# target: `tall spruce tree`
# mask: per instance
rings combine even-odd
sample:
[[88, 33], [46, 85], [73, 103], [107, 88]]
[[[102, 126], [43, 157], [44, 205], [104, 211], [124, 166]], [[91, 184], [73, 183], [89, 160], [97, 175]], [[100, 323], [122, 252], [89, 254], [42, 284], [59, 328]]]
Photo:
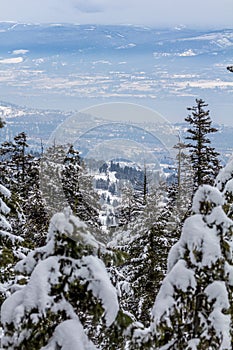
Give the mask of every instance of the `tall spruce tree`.
[[29, 147], [27, 143], [27, 135], [23, 132], [14, 137], [13, 141], [4, 142], [1, 146], [0, 153], [1, 182], [11, 191], [12, 197], [12, 201], [13, 206], [10, 214], [13, 232], [26, 238], [29, 244], [35, 241], [40, 244], [44, 241], [49, 222], [46, 212], [45, 212], [39, 184], [39, 159], [31, 155], [29, 151], [28, 152]]
[[[24, 239], [19, 236], [13, 234], [12, 226], [10, 222], [10, 216], [9, 218], [10, 208], [12, 205], [11, 192], [4, 186], [0, 182], [0, 270], [1, 274], [0, 279], [0, 305], [3, 301], [10, 293], [10, 288], [14, 280], [15, 275], [13, 267], [18, 260], [23, 255], [20, 248]], [[0, 128], [4, 126], [4, 124], [0, 118]], [[2, 176], [1, 181], [2, 183]]]
[[175, 168], [177, 175], [177, 181], [174, 182], [168, 185], [168, 210], [170, 213], [167, 223], [168, 232], [172, 233], [173, 231], [176, 238], [180, 236], [182, 226], [184, 221], [186, 217], [190, 215], [191, 211], [191, 205], [192, 197], [194, 190], [194, 186], [192, 165], [190, 163], [190, 157], [187, 150], [187, 145], [179, 140], [179, 142], [173, 147], [177, 151]]
[[94, 190], [93, 185], [93, 178], [88, 173], [84, 162], [81, 158], [78, 151], [71, 145], [68, 151], [64, 160], [64, 167], [62, 173], [62, 177], [63, 189], [66, 196], [67, 200], [73, 211], [80, 219], [88, 223], [92, 226], [98, 227], [100, 226], [99, 217], [99, 210], [100, 210], [98, 193]]
[[79, 152], [71, 145], [67, 151], [63, 145], [54, 145], [54, 147], [48, 148], [41, 162], [40, 187], [42, 191], [46, 204], [47, 209], [50, 216], [56, 212], [62, 210], [65, 202], [70, 206], [74, 214], [78, 216], [79, 218], [98, 230], [100, 224], [99, 219], [99, 211], [100, 207], [98, 202], [99, 198], [97, 193], [93, 188], [93, 180], [86, 170], [84, 162], [80, 157]]
[[143, 192], [137, 191], [135, 190], [130, 182], [125, 182], [127, 183], [124, 183], [121, 189], [122, 196], [121, 199], [121, 203], [116, 209], [116, 218], [119, 226], [126, 225], [132, 222], [142, 213], [144, 206], [144, 197]]
[[123, 293], [121, 300], [124, 309], [132, 313], [137, 320], [142, 322], [147, 326], [150, 321], [150, 312], [156, 295], [159, 289], [160, 284], [164, 277], [166, 272], [166, 264], [168, 252], [171, 247], [178, 239], [175, 234], [168, 231], [168, 225], [171, 215], [167, 195], [165, 183], [159, 185], [151, 187], [147, 197], [146, 203], [143, 211], [134, 217], [134, 221], [130, 222], [124, 229], [116, 234], [109, 246], [118, 250], [125, 254], [124, 259], [121, 264], [117, 266], [120, 276], [125, 276], [126, 278], [128, 293]]
[[20, 254], [20, 245], [23, 241], [22, 238], [13, 234], [11, 225], [9, 221], [9, 217], [10, 209], [8, 205], [10, 200], [11, 195], [10, 191], [0, 184], [0, 273], [1, 271], [0, 280], [0, 305], [3, 301], [10, 293], [10, 287], [14, 280], [15, 274], [13, 268], [18, 259], [23, 254]]
[[185, 139], [192, 141], [186, 145], [190, 150], [190, 156], [194, 172], [194, 184], [196, 188], [203, 184], [213, 184], [214, 180], [218, 173], [220, 168], [218, 157], [219, 154], [216, 152], [214, 148], [210, 146], [211, 142], [207, 135], [213, 133], [217, 132], [217, 129], [211, 126], [212, 122], [209, 115], [210, 111], [205, 109], [208, 105], [201, 99], [196, 99], [196, 105], [190, 108], [186, 108], [192, 113], [185, 119], [190, 125], [187, 131], [189, 135]]

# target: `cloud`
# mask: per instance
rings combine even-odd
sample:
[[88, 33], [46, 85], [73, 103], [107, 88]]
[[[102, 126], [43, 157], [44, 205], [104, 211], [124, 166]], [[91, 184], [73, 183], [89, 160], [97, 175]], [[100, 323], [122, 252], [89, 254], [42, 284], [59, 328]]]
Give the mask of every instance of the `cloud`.
[[54, 23], [69, 22], [87, 24], [136, 24], [156, 26], [173, 26], [179, 24], [184, 24], [189, 26], [204, 27], [232, 27], [233, 0], [227, 0], [149, 0], [66, 0], [9, 0], [5, 1], [0, 1], [0, 21], [4, 21], [9, 20], [21, 22], [56, 22]]
[[105, 17], [101, 19], [107, 23], [111, 18], [114, 23], [118, 22], [123, 23], [142, 24], [155, 26], [166, 25], [164, 26], [183, 24], [190, 26], [226, 26], [232, 27], [233, 0], [172, 0], [145, 0], [141, 1], [133, 0], [119, 0], [113, 4], [113, 1], [110, 0], [111, 5], [106, 10]]
[[104, 11], [105, 7], [105, 5], [103, 1], [93, 0], [77, 0], [79, 1], [74, 1], [74, 8], [79, 11], [85, 13], [99, 13]]

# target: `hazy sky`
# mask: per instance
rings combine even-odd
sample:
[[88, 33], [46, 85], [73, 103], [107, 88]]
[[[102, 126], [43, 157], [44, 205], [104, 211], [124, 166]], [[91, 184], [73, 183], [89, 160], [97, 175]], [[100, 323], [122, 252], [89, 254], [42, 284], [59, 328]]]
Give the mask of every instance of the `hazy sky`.
[[156, 26], [171, 26], [183, 24], [192, 27], [233, 27], [233, 0], [5, 0], [0, 0], [0, 21], [11, 21], [45, 23], [45, 22], [60, 23], [66, 22], [85, 24], [134, 24]]

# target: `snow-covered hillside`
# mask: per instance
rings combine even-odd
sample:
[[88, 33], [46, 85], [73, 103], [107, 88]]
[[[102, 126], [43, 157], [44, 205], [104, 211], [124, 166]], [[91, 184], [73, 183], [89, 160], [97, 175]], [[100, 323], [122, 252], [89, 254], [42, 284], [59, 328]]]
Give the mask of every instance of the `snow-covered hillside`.
[[[195, 97], [199, 94], [203, 94], [217, 104], [225, 102], [232, 93], [233, 85], [232, 78], [225, 68], [232, 63], [233, 39], [233, 29], [214, 30], [193, 30], [183, 27], [178, 28], [158, 29], [139, 26], [81, 25], [40, 25], [13, 23], [0, 23], [0, 38], [1, 42], [0, 53], [0, 93], [2, 99], [18, 104], [57, 109], [79, 109], [94, 103], [107, 102], [126, 98], [131, 102], [141, 102], [154, 107], [164, 113], [180, 116], [180, 103], [185, 106], [188, 100]], [[223, 115], [227, 118], [226, 111], [230, 116], [230, 108], [226, 103]]]

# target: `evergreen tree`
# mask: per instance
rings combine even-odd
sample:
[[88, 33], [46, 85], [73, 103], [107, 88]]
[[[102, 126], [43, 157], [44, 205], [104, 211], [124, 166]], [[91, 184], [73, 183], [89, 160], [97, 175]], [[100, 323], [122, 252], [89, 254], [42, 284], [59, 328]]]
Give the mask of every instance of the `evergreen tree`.
[[26, 133], [22, 132], [15, 136], [13, 141], [9, 141], [5, 142], [1, 145], [1, 179], [3, 184], [11, 189], [11, 192], [16, 192], [22, 197], [26, 197], [27, 191], [28, 170], [31, 161], [33, 157], [28, 153], [28, 146]]
[[48, 229], [49, 223], [49, 217], [45, 206], [45, 202], [42, 196], [40, 186], [39, 175], [40, 159], [34, 158], [31, 161], [27, 170], [27, 195], [23, 200], [21, 205], [25, 218], [25, 228], [27, 240], [34, 242], [36, 246], [40, 246], [45, 244], [46, 237], [46, 233]]
[[63, 211], [64, 205], [68, 204], [62, 185], [62, 174], [64, 170], [64, 160], [66, 156], [66, 151], [64, 146], [59, 145], [55, 145], [48, 148], [45, 153], [44, 153], [40, 163], [40, 190], [41, 188], [43, 198], [45, 202], [47, 212], [50, 219], [56, 212]]
[[159, 288], [160, 284], [164, 277], [166, 272], [166, 265], [168, 252], [171, 247], [178, 239], [173, 231], [170, 236], [168, 229], [168, 224], [170, 216], [169, 207], [167, 201], [166, 185], [161, 182], [160, 186], [156, 186], [152, 187], [147, 195], [146, 205], [143, 212], [120, 233], [118, 232], [115, 238], [109, 245], [113, 248], [117, 249], [125, 253], [125, 257], [121, 265], [117, 266], [120, 276], [126, 276], [126, 281], [128, 284], [128, 289], [129, 293], [124, 293], [121, 301], [123, 306], [127, 311], [132, 313], [136, 319], [148, 325], [150, 321], [150, 311], [152, 307]]
[[209, 115], [209, 110], [204, 110], [208, 105], [201, 99], [196, 99], [196, 106], [187, 109], [192, 112], [185, 120], [190, 124], [190, 129], [189, 127], [187, 131], [189, 135], [185, 138], [192, 141], [186, 145], [190, 148], [190, 157], [192, 164], [194, 172], [194, 181], [196, 189], [199, 185], [206, 184], [212, 184], [219, 171], [220, 167], [218, 159], [218, 154], [213, 147], [210, 146], [211, 141], [206, 135], [217, 132], [217, 129], [211, 126], [212, 122]]
[[99, 217], [99, 212], [100, 208], [99, 203], [99, 197], [97, 193], [93, 188], [93, 178], [89, 175], [87, 171], [84, 163], [79, 156], [79, 152], [75, 150], [73, 146], [70, 146], [65, 158], [64, 163], [64, 169], [62, 173], [62, 179], [64, 192], [69, 203], [74, 213], [82, 220], [88, 223], [93, 226], [98, 227], [100, 226]]
[[4, 186], [13, 188], [12, 187], [13, 181], [15, 174], [15, 166], [12, 160], [13, 155], [15, 148], [15, 147], [14, 143], [10, 141], [11, 142], [6, 141], [1, 144], [0, 153], [0, 174], [1, 182]]
[[167, 209], [170, 214], [167, 219], [167, 230], [170, 235], [175, 234], [173, 235], [179, 238], [184, 220], [191, 214], [191, 203], [192, 197], [194, 190], [194, 186], [192, 165], [190, 163], [190, 158], [187, 152], [187, 146], [182, 142], [180, 141], [173, 147], [177, 150], [175, 170], [176, 170], [177, 178], [175, 182], [167, 185], [168, 198], [167, 205]]
[[39, 160], [31, 155], [28, 151], [27, 137], [25, 133], [22, 132], [15, 137], [13, 142], [3, 142], [1, 149], [1, 180], [10, 191], [12, 195], [11, 222], [13, 231], [16, 235], [20, 235], [26, 239], [29, 246], [34, 246], [33, 242], [41, 244], [43, 242], [45, 233], [48, 227], [48, 217], [44, 209], [44, 205], [39, 186]]
[[1, 117], [0, 119], [0, 129], [4, 127], [3, 126], [5, 125], [5, 123], [2, 119]]
[[167, 233], [166, 223], [167, 221], [167, 214], [165, 206], [165, 201], [166, 195], [163, 187], [155, 187], [147, 196], [147, 203], [142, 215], [131, 225], [131, 237], [128, 250], [129, 260], [126, 268], [128, 279], [132, 286], [133, 290], [133, 298], [129, 302], [129, 309], [135, 315], [136, 319], [147, 325], [150, 319], [150, 312], [161, 282], [164, 277], [166, 270], [166, 260], [169, 249], [174, 242], [170, 242]]
[[93, 180], [85, 168], [84, 162], [81, 159], [78, 152], [71, 145], [66, 153], [64, 146], [55, 146], [48, 149], [41, 163], [41, 183], [40, 183], [43, 195], [49, 215], [53, 214], [57, 211], [63, 209], [65, 203], [70, 206], [74, 213], [82, 220], [96, 228], [100, 227], [99, 216], [99, 199], [98, 195], [93, 188]]
[[[10, 290], [15, 278], [15, 273], [13, 268], [16, 262], [23, 256], [24, 256], [22, 246], [23, 242], [23, 238], [19, 236], [19, 232], [14, 232], [11, 221], [10, 213], [12, 208], [14, 210], [14, 200], [12, 200], [12, 195], [10, 191], [4, 186], [0, 183], [0, 264], [1, 268], [0, 287], [0, 305], [11, 292]], [[4, 126], [5, 123], [3, 123], [0, 118], [0, 127]], [[1, 182], [4, 178], [1, 171]], [[4, 168], [1, 166], [1, 170]], [[8, 180], [11, 178], [9, 176]], [[10, 181], [5, 181], [8, 183]]]
[[10, 209], [6, 202], [9, 202], [11, 195], [10, 191], [4, 187], [5, 186], [0, 185], [0, 264], [1, 268], [0, 285], [0, 305], [3, 301], [10, 292], [10, 287], [14, 280], [14, 276], [15, 276], [13, 268], [15, 264], [22, 255], [20, 252], [20, 244], [23, 240], [21, 237], [17, 236], [12, 233], [12, 228], [8, 219], [9, 215]]
[[[194, 214], [185, 221], [180, 240], [174, 245], [169, 254], [168, 263], [168, 272], [163, 282], [152, 310], [153, 321], [151, 325], [152, 340], [148, 342], [149, 348], [162, 348], [178, 350], [185, 349], [195, 349], [202, 350], [207, 349], [226, 350], [231, 348], [232, 340], [232, 305], [231, 305], [233, 282], [232, 242], [228, 239], [232, 234], [233, 222], [227, 217], [222, 208], [223, 198], [218, 190], [208, 185], [204, 185], [199, 188], [194, 197], [192, 210]], [[148, 341], [148, 337], [143, 339]]]
[[116, 209], [116, 218], [119, 226], [126, 225], [134, 221], [143, 210], [144, 202], [143, 204], [144, 196], [143, 198], [143, 193], [135, 191], [131, 183], [127, 182], [129, 183], [124, 183], [124, 184], [121, 189], [121, 203]]
[[220, 171], [216, 179], [215, 183], [218, 189], [223, 193], [224, 199], [224, 204], [223, 206], [224, 210], [228, 216], [229, 217], [233, 220], [233, 157], [224, 168], [220, 170]]
[[[94, 345], [87, 338], [83, 330], [95, 342], [101, 337], [105, 329], [113, 326], [119, 314], [119, 308], [116, 291], [110, 281], [103, 262], [97, 256], [99, 249], [99, 244], [89, 232], [87, 226], [76, 217], [70, 214], [68, 209], [62, 213], [55, 214], [51, 221], [46, 245], [33, 251], [22, 261], [17, 264], [16, 269], [22, 274], [31, 275], [28, 283], [13, 294], [3, 303], [1, 316], [4, 328], [3, 349], [33, 350], [40, 349], [95, 349]], [[117, 322], [112, 337], [112, 344], [116, 346], [119, 329]], [[117, 347], [109, 347], [110, 350]]]

